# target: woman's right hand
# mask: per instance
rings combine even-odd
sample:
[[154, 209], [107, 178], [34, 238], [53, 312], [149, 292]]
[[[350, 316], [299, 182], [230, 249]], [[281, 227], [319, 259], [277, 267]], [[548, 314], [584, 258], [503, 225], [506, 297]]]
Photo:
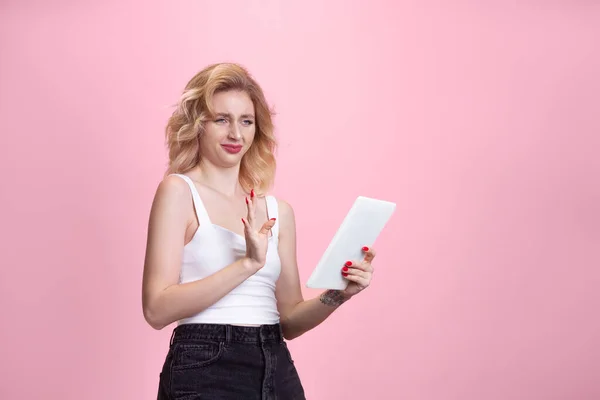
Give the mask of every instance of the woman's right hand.
[[252, 189], [250, 199], [246, 198], [247, 208], [247, 218], [241, 218], [244, 225], [244, 233], [246, 241], [246, 257], [252, 264], [256, 272], [265, 265], [269, 234], [271, 229], [275, 223], [275, 217], [266, 222], [258, 230], [257, 225], [258, 223], [255, 219], [255, 204], [256, 198]]

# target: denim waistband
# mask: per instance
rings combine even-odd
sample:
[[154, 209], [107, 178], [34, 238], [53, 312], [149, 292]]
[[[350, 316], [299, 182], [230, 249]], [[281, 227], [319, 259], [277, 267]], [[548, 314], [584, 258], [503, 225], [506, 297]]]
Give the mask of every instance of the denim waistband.
[[224, 342], [254, 343], [273, 342], [283, 342], [283, 336], [280, 324], [265, 325], [257, 326], [243, 326], [224, 324], [214, 324], [190, 323], [180, 325], [175, 328], [171, 337], [171, 344], [182, 341], [206, 340]]

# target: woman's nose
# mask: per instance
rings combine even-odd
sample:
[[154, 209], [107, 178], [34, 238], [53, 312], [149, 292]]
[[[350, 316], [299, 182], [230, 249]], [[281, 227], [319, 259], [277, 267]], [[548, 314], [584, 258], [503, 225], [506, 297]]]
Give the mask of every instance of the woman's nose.
[[239, 128], [236, 124], [232, 124], [229, 132], [229, 136], [234, 139], [238, 140], [241, 139], [241, 133]]

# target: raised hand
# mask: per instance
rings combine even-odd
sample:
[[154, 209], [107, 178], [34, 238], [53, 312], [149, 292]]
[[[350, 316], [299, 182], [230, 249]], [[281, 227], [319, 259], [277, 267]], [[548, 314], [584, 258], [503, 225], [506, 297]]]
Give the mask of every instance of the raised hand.
[[251, 192], [250, 199], [246, 198], [247, 210], [247, 218], [241, 218], [244, 225], [244, 233], [246, 241], [246, 257], [250, 260], [257, 271], [265, 265], [268, 242], [268, 237], [271, 229], [275, 223], [275, 217], [266, 222], [259, 228], [256, 226], [260, 223], [255, 220], [255, 201], [256, 201], [253, 189]]

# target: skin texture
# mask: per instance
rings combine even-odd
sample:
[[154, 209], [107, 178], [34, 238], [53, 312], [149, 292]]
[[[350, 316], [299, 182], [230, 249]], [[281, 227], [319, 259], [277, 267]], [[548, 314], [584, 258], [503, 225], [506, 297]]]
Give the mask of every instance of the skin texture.
[[[193, 315], [212, 305], [264, 266], [270, 230], [276, 221], [268, 220], [265, 198], [243, 190], [238, 179], [241, 159], [251, 146], [256, 132], [253, 102], [244, 91], [219, 92], [214, 96], [212, 105], [216, 115], [206, 123], [199, 139], [202, 163], [185, 174], [193, 180], [213, 223], [245, 237], [247, 245], [246, 256], [205, 279], [183, 284], [178, 283], [182, 249], [193, 237], [199, 226], [194, 210], [190, 191], [186, 183], [178, 177], [168, 176], [158, 185], [150, 214], [142, 288], [143, 316], [154, 329], [161, 329], [179, 319]], [[294, 212], [288, 202], [278, 199], [280, 228], [278, 249], [282, 265], [281, 272], [276, 288], [276, 294], [283, 333], [288, 340], [299, 336], [323, 322], [338, 307], [369, 286], [373, 272], [372, 261], [376, 253], [371, 249], [363, 248], [364, 258], [360, 260], [349, 260], [346, 266], [340, 266], [340, 272], [350, 283], [345, 291], [328, 291], [313, 299], [305, 300], [302, 295], [296, 255], [296, 228]], [[234, 155], [226, 151], [223, 145], [242, 145], [242, 150]]]

